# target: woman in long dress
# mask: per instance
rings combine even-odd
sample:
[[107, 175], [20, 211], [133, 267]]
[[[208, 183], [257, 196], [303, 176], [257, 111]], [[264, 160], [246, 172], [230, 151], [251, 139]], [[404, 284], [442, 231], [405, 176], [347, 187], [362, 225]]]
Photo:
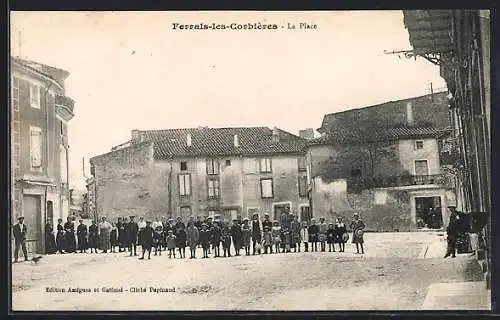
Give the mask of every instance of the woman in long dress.
[[45, 253], [48, 254], [52, 254], [56, 253], [57, 249], [56, 248], [56, 241], [54, 236], [52, 224], [51, 223], [47, 223], [45, 230]]
[[110, 235], [112, 227], [110, 223], [106, 221], [106, 217], [102, 217], [102, 221], [99, 225], [99, 229], [100, 249], [104, 252], [102, 253], [107, 253], [110, 248], [111, 248], [110, 239]]
[[76, 252], [76, 244], [75, 231], [74, 224], [72, 221], [70, 217], [68, 217], [67, 221], [64, 226], [65, 233], [64, 236], [64, 248], [65, 252], [70, 253]]

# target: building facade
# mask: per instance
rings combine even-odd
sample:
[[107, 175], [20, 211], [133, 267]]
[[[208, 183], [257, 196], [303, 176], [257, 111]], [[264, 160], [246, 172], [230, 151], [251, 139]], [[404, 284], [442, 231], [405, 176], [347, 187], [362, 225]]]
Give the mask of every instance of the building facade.
[[490, 284], [491, 259], [490, 257], [491, 235], [490, 225], [491, 203], [491, 135], [490, 131], [491, 87], [490, 78], [491, 74], [490, 59], [490, 10], [404, 10], [404, 24], [408, 31], [410, 43], [413, 49], [407, 56], [424, 58], [440, 67], [441, 76], [445, 79], [449, 92], [449, 102], [453, 115], [453, 147], [459, 152], [460, 157], [453, 167], [458, 176], [457, 191], [457, 209], [466, 213], [470, 213], [472, 217], [472, 229], [479, 235], [478, 259], [482, 261], [488, 288]]
[[120, 216], [173, 217], [180, 216], [185, 219], [191, 216], [213, 216], [219, 213], [224, 220], [229, 220], [239, 217], [250, 217], [255, 212], [261, 214], [267, 212], [273, 217], [278, 217], [286, 205], [306, 220], [309, 216], [309, 203], [307, 195], [306, 170], [304, 147], [306, 140], [282, 130], [263, 127], [231, 128], [213, 128], [201, 127], [192, 129], [146, 130], [133, 130], [131, 140], [114, 148], [108, 153], [91, 158], [91, 171], [95, 184], [95, 199], [97, 216], [105, 215], [114, 219]]
[[369, 230], [386, 231], [408, 231], [417, 229], [417, 227], [440, 228], [447, 224], [449, 212], [447, 206], [455, 203], [454, 178], [448, 171], [448, 163], [453, 161], [453, 154], [446, 148], [450, 133], [450, 119], [445, 94], [441, 93], [397, 101], [393, 101], [384, 104], [327, 115], [320, 129], [322, 136], [309, 142], [307, 150], [308, 174], [313, 216], [324, 216], [331, 220], [337, 215], [350, 217], [353, 212], [360, 212]]
[[64, 81], [70, 75], [67, 71], [37, 63], [11, 57], [11, 222], [16, 223], [18, 216], [24, 216], [28, 229], [27, 239], [29, 251], [43, 253], [45, 225], [50, 224], [55, 227], [58, 218], [65, 218], [69, 215], [68, 134], [68, 123], [74, 116], [74, 101], [65, 95]]

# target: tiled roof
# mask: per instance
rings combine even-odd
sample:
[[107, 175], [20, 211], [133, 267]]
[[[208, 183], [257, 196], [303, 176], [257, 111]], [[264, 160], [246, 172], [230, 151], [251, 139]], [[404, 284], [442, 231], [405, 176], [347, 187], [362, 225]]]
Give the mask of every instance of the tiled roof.
[[62, 69], [51, 66], [34, 61], [18, 58], [20, 57], [11, 57], [12, 60], [16, 62], [29, 69], [34, 70], [55, 81], [61, 84], [70, 74], [67, 70]]
[[[139, 133], [142, 137], [142, 140], [153, 141], [154, 149], [154, 155], [156, 159], [166, 159], [170, 157], [190, 156], [241, 155], [260, 155], [273, 154], [302, 153], [306, 144], [306, 140], [299, 137], [288, 132], [278, 129], [279, 137], [279, 142], [274, 142], [272, 136], [273, 130], [266, 127], [244, 127], [222, 128], [213, 128], [204, 127], [200, 128], [190, 128], [158, 130], [140, 130]], [[234, 135], [238, 136], [239, 147], [234, 147]], [[187, 140], [188, 132], [191, 136], [191, 146], [187, 146]]]
[[361, 127], [367, 131], [374, 131], [379, 128], [386, 128], [401, 127], [407, 125], [407, 104], [411, 102], [414, 125], [416, 127], [434, 127], [439, 129], [443, 129], [450, 126], [451, 122], [448, 105], [447, 92], [439, 92], [432, 95], [427, 95], [382, 103], [380, 104], [333, 113], [325, 115], [321, 126], [318, 130], [320, 132], [339, 131], [340, 130], [344, 131], [354, 127]]
[[335, 132], [329, 132], [316, 139], [309, 140], [308, 145], [339, 144], [357, 144], [365, 142], [387, 141], [411, 138], [438, 137], [451, 130], [451, 128], [439, 129], [431, 127], [395, 127], [386, 129], [381, 128], [371, 132], [352, 129], [350, 130], [339, 130]]
[[453, 49], [453, 45], [451, 37], [453, 10], [404, 10], [404, 23], [409, 32], [409, 37], [410, 43], [417, 54], [439, 53], [449, 51]]

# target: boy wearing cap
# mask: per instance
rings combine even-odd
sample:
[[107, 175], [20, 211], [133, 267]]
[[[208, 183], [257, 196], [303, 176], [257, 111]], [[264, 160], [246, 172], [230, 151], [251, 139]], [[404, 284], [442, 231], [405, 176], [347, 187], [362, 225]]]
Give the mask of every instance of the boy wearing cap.
[[142, 257], [138, 259], [143, 260], [144, 258], [146, 250], [148, 253], [148, 259], [150, 259], [153, 243], [154, 231], [151, 225], [151, 221], [147, 221], [145, 226], [142, 230], [141, 241], [143, 242], [141, 243], [142, 249]]
[[311, 252], [317, 252], [317, 244], [318, 240], [319, 228], [317, 224], [315, 219], [311, 219], [311, 224], [308, 229], [309, 239], [310, 244], [311, 242]]
[[93, 220], [91, 225], [89, 226], [89, 230], [88, 245], [91, 251], [90, 253], [97, 253], [97, 250], [99, 242], [99, 236], [98, 234], [99, 230], [95, 220]]
[[364, 242], [363, 237], [365, 225], [363, 221], [359, 218], [359, 213], [354, 213], [353, 217], [353, 221], [351, 222], [350, 227], [353, 232], [353, 238], [352, 242], [356, 244], [357, 254], [359, 254], [360, 253], [360, 249], [361, 247], [361, 254], [364, 254], [364, 250], [363, 245]]
[[180, 257], [181, 258], [185, 258], [185, 250], [187, 238], [187, 236], [183, 225], [180, 225], [176, 235], [176, 246], [177, 246]]
[[273, 253], [272, 246], [273, 243], [272, 238], [272, 233], [269, 227], [265, 226], [264, 229], [262, 243], [263, 248], [264, 246], [264, 252], [266, 255], [269, 251], [269, 253]]
[[210, 244], [210, 233], [208, 229], [207, 228], [207, 224], [203, 223], [202, 225], [202, 229], [200, 231], [199, 236], [200, 242], [202, 246], [203, 250], [203, 258], [208, 258], [208, 251]]
[[245, 252], [246, 256], [249, 256], [250, 254], [251, 232], [251, 229], [249, 225], [249, 220], [248, 218], [244, 218], [243, 223], [241, 227], [242, 234], [242, 238], [245, 249]]
[[194, 222], [188, 222], [188, 226], [186, 234], [187, 241], [187, 245], [190, 247], [190, 251], [191, 255], [190, 254], [190, 259], [195, 259], [196, 257], [196, 248], [199, 242], [199, 231]]
[[221, 230], [217, 221], [215, 221], [210, 231], [210, 233], [212, 248], [214, 251], [214, 258], [216, 257], [220, 257], [220, 250], [221, 234]]
[[329, 223], [326, 235], [327, 237], [327, 243], [329, 248], [329, 252], [335, 252], [335, 248], [334, 245], [336, 237], [336, 235], [333, 223]]
[[320, 242], [321, 252], [325, 252], [326, 250], [326, 245], [328, 225], [325, 221], [325, 219], [326, 218], [322, 217], [320, 219], [319, 229], [318, 240]]
[[16, 223], [13, 227], [13, 234], [15, 242], [15, 250], [14, 255], [15, 261], [13, 262], [18, 262], [18, 257], [20, 248], [22, 248], [22, 250], [24, 257], [25, 261], [28, 261], [28, 255], [26, 247], [26, 242], [27, 228], [25, 224], [24, 223], [24, 216], [23, 218], [22, 216], [18, 218], [18, 223]]
[[225, 221], [221, 230], [221, 238], [223, 250], [224, 257], [229, 256], [227, 257], [231, 257], [230, 251], [231, 239], [231, 230], [229, 227], [229, 222]]
[[156, 228], [154, 230], [154, 234], [153, 241], [155, 252], [154, 254], [155, 256], [159, 254], [161, 256], [163, 241], [163, 227], [162, 225], [157, 223], [156, 226]]

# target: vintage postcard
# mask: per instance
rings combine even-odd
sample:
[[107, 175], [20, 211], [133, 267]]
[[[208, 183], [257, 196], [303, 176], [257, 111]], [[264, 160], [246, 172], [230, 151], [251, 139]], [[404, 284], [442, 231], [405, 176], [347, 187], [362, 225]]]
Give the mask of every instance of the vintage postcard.
[[238, 311], [469, 310], [490, 310], [490, 54], [490, 18], [488, 10], [416, 10], [368, 11], [309, 11], [69, 12], [14, 11], [10, 13], [11, 276], [11, 311]]

